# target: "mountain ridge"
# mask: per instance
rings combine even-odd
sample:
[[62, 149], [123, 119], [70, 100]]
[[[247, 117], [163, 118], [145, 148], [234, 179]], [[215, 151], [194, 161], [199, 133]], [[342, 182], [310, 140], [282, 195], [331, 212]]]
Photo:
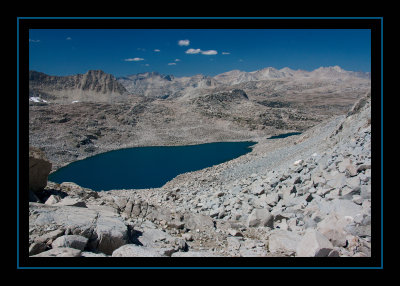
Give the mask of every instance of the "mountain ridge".
[[[129, 95], [141, 96], [161, 99], [202, 95], [209, 93], [214, 89], [217, 91], [231, 89], [231, 86], [243, 84], [247, 86], [254, 84], [259, 85], [263, 82], [282, 80], [287, 81], [308, 81], [312, 83], [326, 81], [330, 82], [351, 80], [355, 81], [370, 80], [371, 73], [347, 71], [338, 66], [330, 66], [328, 67], [321, 67], [312, 71], [294, 70], [287, 67], [279, 69], [268, 67], [255, 71], [247, 72], [236, 69], [212, 76], [198, 74], [191, 76], [178, 77], [168, 74], [162, 74], [156, 71], [133, 74], [121, 77], [116, 77], [101, 70], [90, 70], [83, 74], [64, 76], [52, 76], [41, 72], [30, 70], [29, 75], [30, 97], [38, 98], [43, 100], [56, 100], [68, 103], [79, 101], [100, 101], [104, 102], [129, 99]], [[244, 89], [240, 86], [235, 86], [236, 89]]]
[[116, 80], [114, 76], [101, 70], [89, 70], [84, 74], [80, 74], [65, 76], [52, 76], [38, 71], [30, 70], [29, 73], [29, 96], [35, 98], [39, 98], [43, 100], [74, 101], [91, 101], [89, 100], [104, 102], [110, 100], [110, 97], [118, 97], [126, 93], [126, 89]]

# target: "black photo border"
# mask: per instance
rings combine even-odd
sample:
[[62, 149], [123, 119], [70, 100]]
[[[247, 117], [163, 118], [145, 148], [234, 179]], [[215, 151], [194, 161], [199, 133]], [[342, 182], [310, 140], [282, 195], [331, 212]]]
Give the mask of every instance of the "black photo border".
[[[190, 18], [176, 17], [166, 18], [156, 17], [152, 18], [106, 17], [17, 17], [17, 269], [174, 269], [197, 269], [201, 268], [224, 269], [383, 269], [383, 141], [382, 125], [383, 117], [383, 62], [383, 17], [279, 17], [275, 18], [253, 17], [216, 17]], [[28, 256], [28, 223], [29, 219], [28, 200], [28, 158], [29, 132], [28, 128], [29, 112], [28, 96], [29, 92], [29, 29], [183, 29], [349, 29], [371, 29], [371, 76], [372, 120], [372, 181], [372, 214], [371, 257], [331, 258], [272, 257], [198, 258], [108, 258], [33, 258]]]

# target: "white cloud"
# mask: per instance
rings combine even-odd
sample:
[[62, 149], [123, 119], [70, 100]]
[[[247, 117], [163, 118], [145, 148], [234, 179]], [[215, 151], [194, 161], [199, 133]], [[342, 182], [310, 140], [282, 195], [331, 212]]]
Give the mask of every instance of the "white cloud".
[[169, 63], [167, 64], [171, 66], [172, 65], [176, 65], [176, 63], [174, 61], [173, 63]]
[[156, 52], [160, 52], [160, 50], [159, 49], [155, 49], [152, 51]]
[[66, 40], [72, 40], [72, 38], [71, 37], [67, 37]]
[[29, 42], [32, 42], [37, 43], [41, 41], [39, 40], [29, 39]]
[[217, 53], [217, 51], [213, 50], [209, 50], [205, 51], [201, 51], [202, 54], [205, 55], [216, 55]]
[[129, 61], [127, 62], [136, 61], [142, 61], [145, 59], [141, 58], [135, 57], [137, 58], [129, 58], [123, 60], [125, 61]]
[[229, 55], [231, 53], [229, 52], [222, 52], [222, 55]]
[[193, 49], [191, 48], [189, 49], [184, 53], [189, 54], [197, 54], [201, 52], [201, 50], [199, 49]]
[[178, 43], [179, 46], [188, 46], [190, 43], [190, 41], [186, 39], [187, 40], [179, 40]]
[[204, 51], [200, 49], [191, 49], [193, 48], [189, 49], [184, 53], [189, 54], [196, 54], [200, 53], [204, 55], [216, 55], [218, 52], [215, 50], [210, 50]]

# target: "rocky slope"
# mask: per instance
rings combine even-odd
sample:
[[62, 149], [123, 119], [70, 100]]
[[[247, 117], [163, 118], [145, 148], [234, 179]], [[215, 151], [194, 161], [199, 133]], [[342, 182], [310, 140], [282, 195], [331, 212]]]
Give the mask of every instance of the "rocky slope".
[[[57, 184], [49, 182], [44, 190], [36, 194], [41, 202], [31, 202], [29, 206], [29, 253], [33, 256], [73, 256], [152, 257], [167, 256], [178, 257], [225, 256], [229, 257], [244, 256], [320, 256], [362, 257], [371, 255], [371, 103], [369, 92], [345, 115], [334, 116], [298, 135], [280, 139], [260, 139], [252, 152], [229, 162], [202, 170], [180, 175], [161, 188], [141, 190], [116, 190], [105, 192], [95, 192], [72, 183]], [[239, 95], [239, 100], [245, 100], [243, 94]]]

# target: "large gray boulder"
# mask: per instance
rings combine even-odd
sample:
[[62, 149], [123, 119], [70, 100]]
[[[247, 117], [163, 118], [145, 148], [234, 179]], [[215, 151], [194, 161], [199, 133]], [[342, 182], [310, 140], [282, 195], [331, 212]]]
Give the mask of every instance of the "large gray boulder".
[[186, 228], [189, 229], [193, 230], [198, 229], [202, 231], [205, 231], [209, 229], [214, 229], [214, 223], [213, 219], [209, 216], [201, 214], [189, 213], [185, 213], [183, 221], [185, 225]]
[[317, 230], [323, 235], [329, 239], [334, 246], [344, 247], [346, 244], [346, 238], [347, 234], [344, 228], [352, 222], [352, 218], [347, 216], [343, 217], [340, 217], [334, 212], [330, 214], [317, 224]]
[[88, 238], [78, 235], [65, 235], [60, 237], [59, 237], [55, 240], [54, 240], [52, 244], [52, 248], [67, 247], [77, 249], [83, 251], [86, 246], [88, 242]]
[[59, 248], [55, 248], [44, 252], [38, 253], [40, 254], [33, 255], [30, 257], [80, 257], [81, 255], [81, 251], [77, 249], [65, 247], [61, 247]]
[[30, 146], [29, 149], [29, 190], [35, 192], [42, 190], [47, 184], [47, 179], [52, 167], [52, 165], [45, 156], [44, 152], [37, 148]]
[[164, 249], [151, 248], [140, 246], [133, 244], [127, 244], [113, 251], [112, 256], [113, 257], [166, 257], [171, 255], [172, 254], [168, 255], [167, 254]]
[[88, 239], [88, 248], [102, 252], [106, 254], [111, 255], [113, 251], [128, 242], [128, 229], [122, 218], [110, 212], [94, 210], [86, 208], [70, 206], [58, 206], [33, 203], [29, 203], [30, 210], [29, 223], [29, 228], [44, 229], [56, 226], [60, 229], [65, 229], [65, 234], [74, 235], [79, 235]]
[[253, 227], [264, 226], [273, 227], [273, 220], [274, 216], [266, 209], [254, 209], [250, 215], [249, 215], [246, 223], [248, 227]]
[[78, 198], [75, 197], [75, 198], [68, 196], [53, 204], [55, 206], [68, 206], [81, 207], [85, 208], [87, 207], [85, 202], [82, 199]]
[[327, 257], [332, 250], [333, 250], [333, 246], [331, 242], [324, 236], [320, 233], [314, 229], [308, 229], [296, 248], [296, 256], [301, 257]]
[[274, 230], [274, 232], [269, 236], [269, 240], [268, 247], [270, 252], [273, 253], [292, 253], [296, 252], [296, 250], [297, 246], [301, 239], [301, 236], [294, 232], [289, 231], [285, 230]]

